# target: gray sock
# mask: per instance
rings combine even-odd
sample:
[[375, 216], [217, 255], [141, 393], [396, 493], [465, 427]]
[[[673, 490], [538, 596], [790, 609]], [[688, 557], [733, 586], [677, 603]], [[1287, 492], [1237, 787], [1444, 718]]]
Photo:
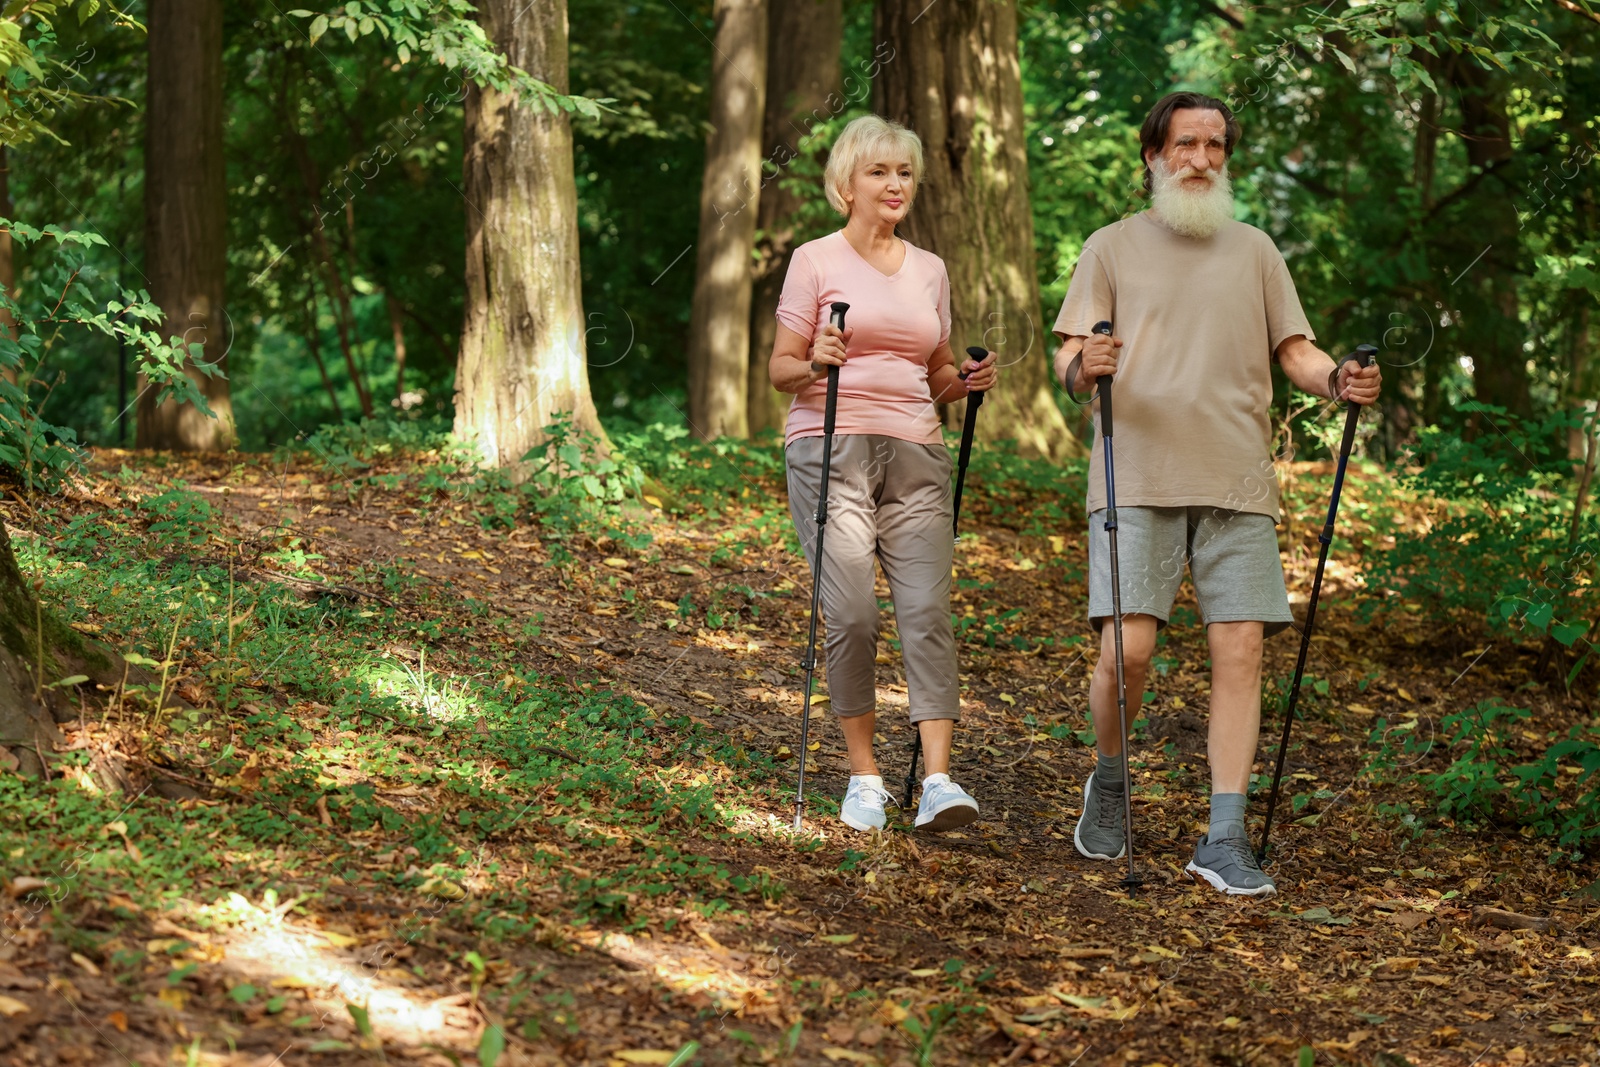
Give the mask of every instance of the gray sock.
[[1121, 756], [1108, 756], [1097, 753], [1097, 763], [1094, 773], [1096, 787], [1101, 790], [1119, 792], [1123, 791], [1124, 785], [1121, 767]]
[[1211, 798], [1208, 840], [1214, 842], [1230, 838], [1246, 838], [1245, 816], [1246, 812], [1246, 795], [1239, 793], [1214, 793]]

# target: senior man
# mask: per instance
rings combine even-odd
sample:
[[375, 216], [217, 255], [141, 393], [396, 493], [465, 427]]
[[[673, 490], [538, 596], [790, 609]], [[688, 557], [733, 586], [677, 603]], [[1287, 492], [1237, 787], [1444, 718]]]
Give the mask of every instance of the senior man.
[[[1076, 398], [1088, 395], [1101, 375], [1114, 375], [1117, 419], [1116, 470], [1126, 693], [1138, 708], [1158, 629], [1165, 626], [1187, 561], [1207, 634], [1212, 666], [1208, 752], [1211, 771], [1210, 823], [1186, 869], [1229, 895], [1268, 896], [1277, 890], [1249, 848], [1245, 825], [1246, 796], [1258, 741], [1263, 640], [1293, 623], [1274, 531], [1280, 513], [1269, 416], [1275, 361], [1295, 386], [1313, 395], [1370, 405], [1380, 393], [1380, 368], [1335, 361], [1316, 346], [1283, 258], [1267, 233], [1235, 220], [1227, 163], [1240, 138], [1240, 126], [1224, 102], [1196, 93], [1173, 93], [1156, 103], [1142, 125], [1140, 139], [1151, 208], [1096, 231], [1085, 243], [1053, 331], [1063, 342], [1055, 358], [1056, 375]], [[1099, 761], [1087, 782], [1074, 844], [1085, 857], [1112, 860], [1124, 855], [1125, 834], [1115, 669], [1111, 655], [1112, 603], [1102, 481], [1090, 478], [1090, 622], [1101, 629], [1101, 654], [1089, 691]], [[1114, 323], [1114, 337], [1091, 333], [1101, 319]], [[1098, 433], [1092, 464], [1105, 462]]]

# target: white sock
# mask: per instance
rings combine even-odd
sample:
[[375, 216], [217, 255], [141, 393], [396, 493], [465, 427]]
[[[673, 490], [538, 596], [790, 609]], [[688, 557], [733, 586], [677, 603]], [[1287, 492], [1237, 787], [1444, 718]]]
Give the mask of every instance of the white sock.
[[851, 780], [852, 784], [859, 782], [866, 786], [882, 790], [883, 782], [881, 775], [852, 775]]
[[935, 773], [927, 776], [923, 781], [923, 785], [925, 788], [935, 784], [949, 784], [951, 780], [947, 773]]

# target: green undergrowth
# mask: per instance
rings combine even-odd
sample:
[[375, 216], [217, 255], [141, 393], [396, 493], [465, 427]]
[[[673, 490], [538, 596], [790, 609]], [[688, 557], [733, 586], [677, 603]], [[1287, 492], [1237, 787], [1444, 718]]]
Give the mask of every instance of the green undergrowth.
[[[733, 816], [773, 770], [768, 760], [687, 719], [663, 716], [600, 681], [543, 677], [521, 661], [521, 625], [484, 603], [431, 601], [429, 590], [409, 584], [410, 607], [346, 596], [310, 596], [269, 576], [275, 571], [316, 578], [320, 559], [287, 530], [246, 542], [224, 527], [206, 494], [124, 473], [117, 507], [74, 513], [45, 504], [38, 519], [51, 538], [15, 538], [21, 568], [42, 580], [44, 603], [120, 655], [128, 674], [119, 684], [67, 686], [101, 717], [95, 730], [124, 752], [137, 780], [164, 778], [203, 785], [189, 800], [101, 791], [87, 748], [54, 756], [48, 783], [0, 775], [0, 842], [8, 873], [46, 879], [33, 899], [66, 922], [77, 904], [119, 893], [153, 908], [235, 892], [253, 899], [268, 887], [317, 895], [341, 884], [414, 896], [423, 910], [445, 908], [502, 936], [529, 931], [551, 916], [640, 926], [661, 908], [719, 913], [780, 892], [766, 877], [745, 875], [697, 853], [696, 842], [734, 836]], [[404, 576], [372, 566], [337, 581], [385, 596]]]

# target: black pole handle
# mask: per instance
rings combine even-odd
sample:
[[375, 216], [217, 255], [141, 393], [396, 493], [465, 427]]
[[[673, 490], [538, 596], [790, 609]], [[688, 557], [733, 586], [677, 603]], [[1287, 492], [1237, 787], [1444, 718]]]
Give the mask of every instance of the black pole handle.
[[[1349, 401], [1347, 407], [1347, 419], [1340, 451], [1341, 456], [1348, 456], [1353, 446], [1357, 423], [1356, 414], [1360, 406], [1353, 401]], [[1369, 366], [1378, 349], [1374, 346], [1367, 343], [1358, 347], [1346, 361], [1355, 361], [1363, 368]]]
[[[831, 437], [835, 429], [839, 370], [839, 366], [829, 364], [827, 374], [828, 381], [825, 407], [824, 434]], [[845, 328], [845, 315], [851, 305], [843, 301], [831, 303], [830, 323], [842, 333]]]
[[[1098, 394], [1101, 404], [1102, 436], [1109, 437], [1113, 436], [1112, 402], [1111, 397], [1112, 375], [1098, 377]], [[1092, 333], [1110, 336], [1113, 332], [1112, 322], [1102, 320], [1093, 327]]]

